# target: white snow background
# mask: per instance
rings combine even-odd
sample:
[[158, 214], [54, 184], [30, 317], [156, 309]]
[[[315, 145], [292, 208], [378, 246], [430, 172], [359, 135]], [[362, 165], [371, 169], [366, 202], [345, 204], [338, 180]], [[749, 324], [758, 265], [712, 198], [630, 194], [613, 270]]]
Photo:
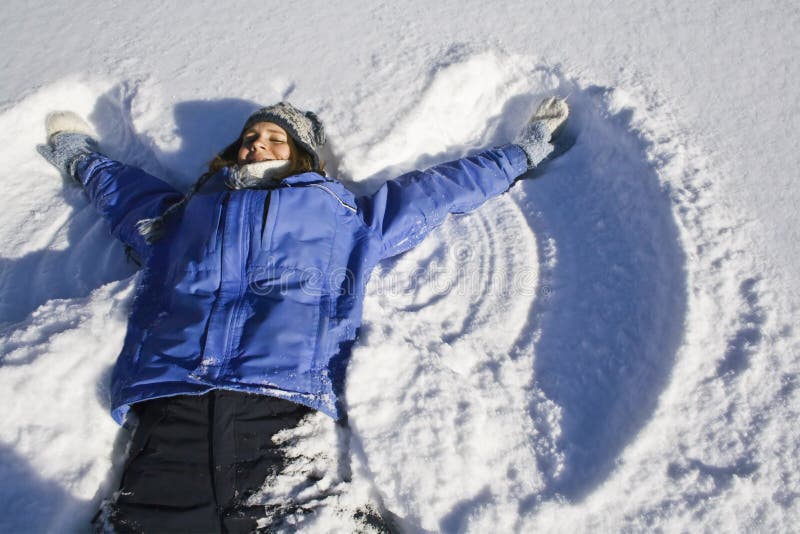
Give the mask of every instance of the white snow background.
[[[67, 183], [35, 152], [48, 111], [71, 108], [91, 120], [107, 153], [186, 189], [214, 153], [235, 137], [244, 118], [258, 106], [284, 99], [319, 113], [329, 131], [328, 170], [363, 192], [398, 174], [509, 141], [544, 94], [566, 95], [573, 111], [566, 134], [576, 141], [572, 149], [472, 214], [452, 217], [417, 248], [381, 266], [371, 279], [360, 340], [353, 353], [346, 392], [352, 432], [342, 435], [320, 415], [298, 430], [297, 456], [336, 455], [352, 469], [352, 482], [341, 480], [341, 468], [328, 472], [304, 497], [335, 495], [297, 529], [308, 532], [350, 531], [349, 517], [336, 511], [374, 499], [408, 532], [797, 531], [800, 522], [798, 306], [800, 302], [797, 233], [800, 108], [800, 6], [795, 2], [697, 1], [524, 2], [520, 0], [369, 2], [25, 2], [10, 0], [0, 6], [0, 350], [0, 532], [84, 532], [98, 505], [116, 486], [128, 436], [108, 416], [108, 373], [121, 346], [135, 270], [77, 187]], [[279, 497], [290, 485], [264, 489], [263, 502]]]

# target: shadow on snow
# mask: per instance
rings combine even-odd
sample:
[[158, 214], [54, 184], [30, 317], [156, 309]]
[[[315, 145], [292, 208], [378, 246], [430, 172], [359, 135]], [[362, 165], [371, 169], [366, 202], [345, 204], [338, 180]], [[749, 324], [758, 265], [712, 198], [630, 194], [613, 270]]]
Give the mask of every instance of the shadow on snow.
[[[561, 434], [557, 442], [561, 457], [540, 457], [542, 471], [548, 482], [546, 494], [578, 501], [609, 475], [622, 451], [651, 416], [671, 370], [682, 337], [686, 306], [685, 259], [669, 196], [647, 154], [649, 143], [638, 134], [631, 122], [632, 110], [610, 111], [608, 101], [611, 89], [594, 86], [586, 88], [562, 87], [570, 95], [571, 119], [564, 137], [574, 144], [569, 152], [532, 172], [542, 179], [519, 181], [531, 206], [525, 214], [536, 235], [540, 252], [540, 289], [518, 348], [535, 345], [535, 387], [561, 408]], [[534, 403], [530, 411], [535, 423], [544, 417]], [[520, 504], [522, 510], [535, 507], [536, 498]]]

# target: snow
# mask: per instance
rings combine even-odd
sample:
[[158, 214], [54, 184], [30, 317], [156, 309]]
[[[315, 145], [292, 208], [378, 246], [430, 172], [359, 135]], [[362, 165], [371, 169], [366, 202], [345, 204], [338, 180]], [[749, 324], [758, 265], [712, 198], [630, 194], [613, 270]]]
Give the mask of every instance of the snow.
[[[799, 109], [797, 97], [800, 8], [791, 2], [564, 3], [484, 2], [391, 3], [375, 2], [267, 4], [194, 2], [191, 9], [153, 2], [107, 6], [81, 0], [35, 5], [10, 0], [0, 10], [0, 132], [0, 176], [5, 194], [0, 211], [0, 398], [5, 410], [0, 432], [0, 532], [82, 532], [101, 501], [116, 488], [128, 436], [108, 416], [108, 376], [122, 341], [136, 271], [76, 186], [63, 181], [33, 149], [43, 138], [46, 113], [71, 108], [89, 119], [109, 154], [187, 188], [217, 149], [232, 141], [245, 117], [259, 105], [286, 99], [319, 113], [329, 131], [328, 170], [363, 192], [406, 170], [439, 163], [512, 138], [542, 95], [567, 95], [572, 112], [567, 132], [576, 144], [565, 154], [472, 214], [452, 217], [420, 246], [380, 266], [369, 283], [363, 330], [348, 371], [349, 432], [313, 416], [287, 440], [298, 458], [319, 457], [320, 481], [302, 492], [320, 511], [296, 527], [307, 532], [350, 531], [345, 511], [375, 500], [408, 532], [663, 531], [792, 531], [800, 521], [800, 439], [798, 435], [800, 338], [794, 323], [800, 302], [796, 219]], [[265, 487], [258, 502], [271, 503], [293, 493], [299, 483], [289, 474]]]

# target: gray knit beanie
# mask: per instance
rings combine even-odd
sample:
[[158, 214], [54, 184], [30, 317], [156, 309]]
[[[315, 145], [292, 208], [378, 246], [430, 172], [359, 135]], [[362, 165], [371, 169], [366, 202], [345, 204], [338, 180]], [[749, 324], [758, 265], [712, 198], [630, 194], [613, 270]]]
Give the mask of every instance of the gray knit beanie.
[[323, 125], [314, 112], [304, 112], [296, 108], [287, 102], [281, 102], [275, 105], [264, 107], [255, 112], [248, 118], [243, 127], [243, 131], [258, 122], [272, 122], [285, 129], [297, 145], [303, 148], [313, 159], [315, 169], [319, 169], [320, 162], [317, 149], [325, 143], [326, 139]]

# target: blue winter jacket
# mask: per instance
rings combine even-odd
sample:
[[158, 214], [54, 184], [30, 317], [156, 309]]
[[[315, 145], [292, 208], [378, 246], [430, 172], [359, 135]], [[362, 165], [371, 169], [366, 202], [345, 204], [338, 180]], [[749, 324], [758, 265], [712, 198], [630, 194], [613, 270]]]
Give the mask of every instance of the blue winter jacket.
[[181, 394], [201, 394], [218, 387], [284, 398], [320, 410], [336, 419], [343, 415], [340, 400], [345, 363], [361, 319], [364, 289], [376, 262], [414, 247], [449, 214], [467, 212], [505, 191], [527, 168], [526, 155], [518, 146], [509, 145], [422, 171], [411, 172], [386, 183], [374, 194], [357, 198], [339, 182], [312, 172], [290, 176], [272, 190], [228, 190], [224, 185], [227, 168], [219, 172], [186, 205], [183, 214], [169, 221], [164, 238], [149, 245], [136, 230], [137, 221], [159, 215], [183, 195], [166, 183], [142, 171], [94, 153], [79, 163], [77, 174], [95, 207], [110, 222], [111, 230], [143, 260], [124, 345], [112, 375], [112, 416], [121, 424], [131, 404], [148, 399]]

